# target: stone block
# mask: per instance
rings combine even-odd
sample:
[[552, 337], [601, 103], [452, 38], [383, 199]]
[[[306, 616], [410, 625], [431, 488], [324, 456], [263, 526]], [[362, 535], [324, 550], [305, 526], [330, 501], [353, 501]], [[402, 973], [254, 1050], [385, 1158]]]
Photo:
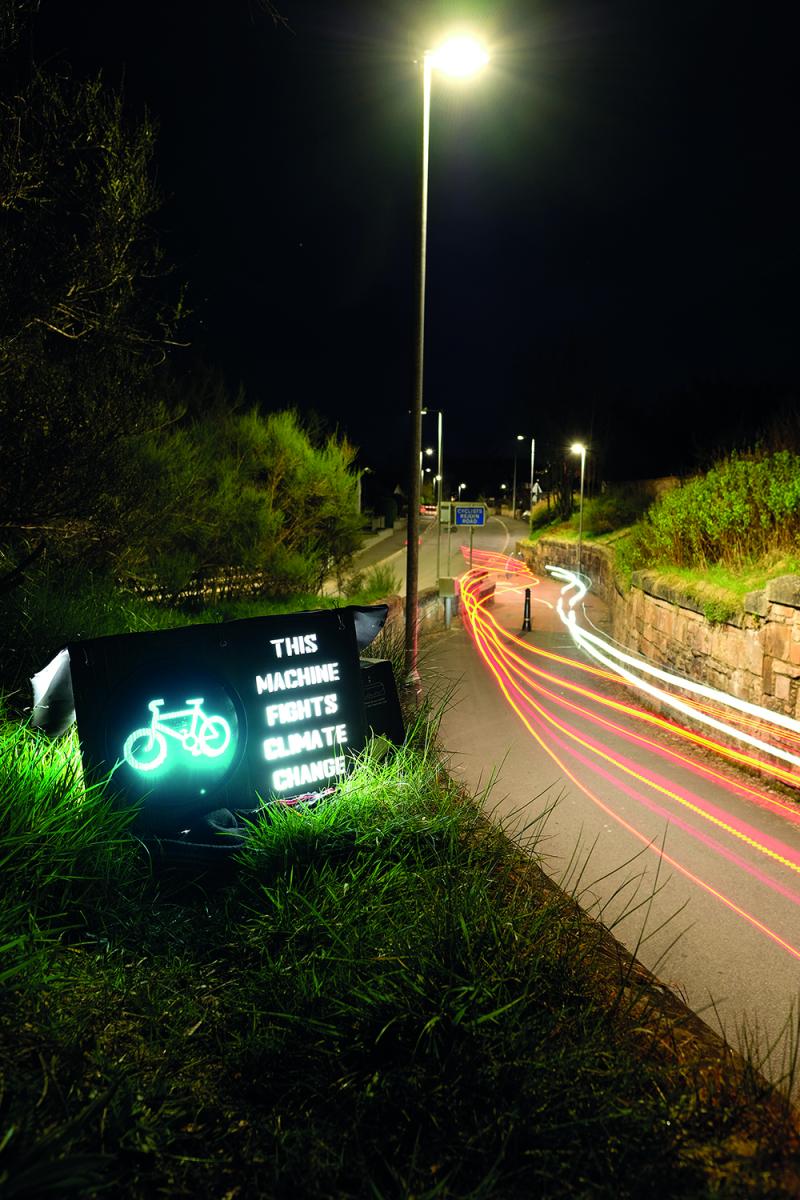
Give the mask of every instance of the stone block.
[[775, 658], [772, 663], [773, 672], [778, 675], [788, 676], [792, 678], [800, 677], [800, 667], [794, 665], [790, 662]]
[[789, 606], [793, 608], [800, 608], [800, 575], [784, 575], [768, 582], [766, 586], [766, 597], [771, 602]]
[[737, 697], [744, 698], [748, 697], [750, 693], [750, 682], [748, 672], [744, 669], [740, 667], [733, 671], [730, 677], [729, 688], [732, 694]]
[[757, 635], [752, 631], [748, 631], [749, 635], [746, 640], [744, 648], [744, 664], [747, 670], [756, 675], [761, 675], [763, 666], [764, 652]]
[[743, 600], [743, 608], [746, 613], [750, 613], [758, 616], [767, 617], [769, 610], [769, 603], [764, 589], [746, 593]]
[[764, 693], [772, 694], [773, 676], [773, 669], [772, 671], [773, 662], [772, 658], [765, 654], [762, 660], [762, 689]]
[[782, 702], [788, 701], [790, 692], [791, 681], [787, 676], [776, 674], [774, 684], [774, 696]]
[[769, 619], [784, 623], [791, 626], [798, 615], [798, 610], [788, 606], [776, 603], [770, 603]]
[[791, 629], [785, 624], [769, 621], [763, 628], [761, 632], [761, 642], [765, 654], [788, 662], [791, 640]]

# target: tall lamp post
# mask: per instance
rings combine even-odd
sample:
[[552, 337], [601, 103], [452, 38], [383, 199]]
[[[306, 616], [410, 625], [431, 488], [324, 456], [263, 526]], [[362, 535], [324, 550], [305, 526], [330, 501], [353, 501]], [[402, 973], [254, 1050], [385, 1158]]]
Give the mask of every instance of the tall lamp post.
[[488, 56], [481, 46], [470, 38], [458, 37], [450, 40], [436, 50], [426, 50], [423, 55], [423, 94], [419, 245], [417, 278], [418, 315], [415, 363], [415, 388], [411, 419], [411, 432], [407, 537], [406, 601], [405, 618], [405, 669], [407, 682], [416, 684], [419, 680], [418, 663], [419, 505], [420, 501], [419, 467], [421, 446], [421, 425], [423, 401], [424, 346], [426, 273], [428, 183], [431, 79], [434, 68], [452, 76], [467, 76], [480, 70], [488, 60]]
[[582, 520], [584, 489], [586, 447], [584, 444], [575, 442], [570, 448], [571, 452], [576, 454], [580, 454], [580, 489], [579, 512], [579, 531], [577, 561], [577, 570], [580, 575], [582, 562]]

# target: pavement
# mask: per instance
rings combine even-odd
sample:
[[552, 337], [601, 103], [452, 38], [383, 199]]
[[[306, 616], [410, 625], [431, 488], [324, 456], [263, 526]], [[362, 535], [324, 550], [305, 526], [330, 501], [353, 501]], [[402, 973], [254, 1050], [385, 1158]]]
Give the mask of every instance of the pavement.
[[[790, 1013], [800, 1013], [800, 806], [758, 775], [720, 760], [718, 756], [591, 698], [592, 691], [618, 704], [636, 706], [637, 701], [621, 683], [586, 674], [583, 654], [575, 648], [556, 611], [561, 585], [545, 576], [531, 587], [532, 630], [522, 633], [524, 590], [509, 568], [528, 523], [492, 515], [484, 529], [474, 530], [474, 548], [507, 558], [490, 611], [503, 630], [522, 639], [516, 651], [534, 670], [519, 712], [512, 707], [461, 618], [427, 622], [421, 645], [420, 668], [425, 689], [434, 700], [447, 697], [439, 732], [451, 774], [482, 800], [486, 813], [538, 861], [549, 876], [606, 926], [639, 961], [736, 1048], [773, 1044], [760, 1067], [771, 1078], [780, 1078]], [[419, 590], [433, 587], [438, 576], [462, 574], [467, 565], [470, 538], [462, 531], [444, 537], [431, 519], [422, 521]], [[387, 562], [405, 590], [405, 525], [372, 536], [357, 558], [359, 568]], [[580, 618], [607, 633], [610, 619], [604, 603], [590, 591]]]
[[[595, 700], [591, 693], [635, 710], [639, 702], [623, 684], [586, 673], [584, 655], [575, 648], [555, 609], [562, 586], [546, 575], [531, 586], [532, 630], [522, 633], [524, 590], [512, 571], [517, 541], [527, 534], [527, 523], [493, 515], [474, 535], [476, 557], [487, 550], [502, 558], [495, 599], [489, 610], [501, 629], [522, 639], [515, 651], [533, 671], [516, 712], [480, 653], [463, 619], [427, 621], [419, 655], [423, 684], [433, 699], [448, 697], [439, 736], [453, 777], [482, 799], [487, 815], [537, 858], [550, 877], [611, 929], [616, 939], [737, 1049], [745, 1049], [752, 1039], [775, 1044], [762, 1065], [765, 1073], [778, 1078], [790, 1012], [800, 1013], [800, 806], [765, 780], [636, 717]], [[470, 542], [463, 530], [446, 542], [431, 519], [423, 524], [420, 554], [420, 589], [432, 587], [438, 575], [463, 573]], [[405, 527], [366, 546], [361, 562], [385, 561], [405, 579]], [[610, 617], [605, 604], [589, 591], [580, 618], [607, 633]]]
[[[461, 529], [448, 531], [446, 525], [439, 529], [434, 517], [420, 516], [419, 591], [436, 587], [439, 577], [460, 575], [465, 567], [465, 555], [468, 551], [469, 537], [468, 531]], [[407, 543], [405, 520], [397, 521], [393, 530], [383, 530], [367, 536], [361, 548], [354, 557], [354, 571], [367, 570], [379, 563], [390, 568], [397, 579], [397, 595], [405, 596]], [[476, 547], [488, 547], [513, 553], [517, 539], [527, 535], [528, 522], [491, 515], [484, 528], [475, 530], [474, 543]], [[326, 595], [339, 595], [336, 580], [330, 579], [324, 584], [323, 591]]]
[[[532, 588], [532, 631], [522, 635], [523, 589], [498, 592], [491, 610], [499, 624], [531, 647], [531, 663], [554, 677], [531, 686], [540, 712], [525, 725], [509, 704], [460, 618], [424, 639], [420, 664], [425, 688], [433, 698], [450, 696], [441, 724], [441, 739], [452, 775], [482, 799], [487, 813], [524, 847], [535, 852], [549, 876], [612, 929], [615, 937], [696, 1012], [741, 1049], [754, 1029], [781, 1044], [781, 1029], [800, 996], [800, 810], [757, 778], [687, 746], [675, 736], [648, 732], [643, 746], [642, 722], [613, 713], [613, 729], [590, 717], [559, 679], [572, 681], [618, 701], [632, 703], [626, 688], [569, 666], [583, 660], [555, 611], [561, 585], [546, 577]], [[601, 600], [589, 593], [583, 620], [607, 631], [609, 613]], [[763, 1064], [767, 1074], [780, 1075], [780, 1047]], [[536, 650], [560, 655], [562, 663], [536, 656]]]

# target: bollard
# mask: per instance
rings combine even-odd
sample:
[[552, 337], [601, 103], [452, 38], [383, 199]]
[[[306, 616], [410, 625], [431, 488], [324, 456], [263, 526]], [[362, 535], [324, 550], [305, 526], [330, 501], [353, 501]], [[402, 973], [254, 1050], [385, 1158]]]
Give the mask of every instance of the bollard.
[[525, 588], [524, 610], [522, 630], [523, 632], [531, 630], [531, 588]]
[[452, 596], [444, 596], [444, 608], [445, 628], [449, 630], [451, 623], [453, 601], [456, 599]]

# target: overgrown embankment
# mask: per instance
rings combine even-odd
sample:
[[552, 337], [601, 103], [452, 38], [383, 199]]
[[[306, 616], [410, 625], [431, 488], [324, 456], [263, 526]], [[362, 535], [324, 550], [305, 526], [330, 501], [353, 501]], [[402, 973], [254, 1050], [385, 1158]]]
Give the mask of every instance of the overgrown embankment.
[[[660, 579], [665, 587], [684, 594], [711, 621], [724, 621], [742, 610], [744, 597], [779, 576], [800, 573], [800, 455], [788, 450], [733, 454], [715, 464], [707, 473], [682, 482], [677, 480], [654, 500], [645, 487], [634, 485], [610, 486], [604, 494], [585, 501], [582, 528], [584, 541], [609, 546], [613, 551], [613, 571], [621, 587], [628, 588], [634, 571], [646, 570]], [[574, 539], [579, 531], [577, 510], [567, 523], [552, 521], [541, 504], [533, 522], [532, 541], [545, 537]]]

